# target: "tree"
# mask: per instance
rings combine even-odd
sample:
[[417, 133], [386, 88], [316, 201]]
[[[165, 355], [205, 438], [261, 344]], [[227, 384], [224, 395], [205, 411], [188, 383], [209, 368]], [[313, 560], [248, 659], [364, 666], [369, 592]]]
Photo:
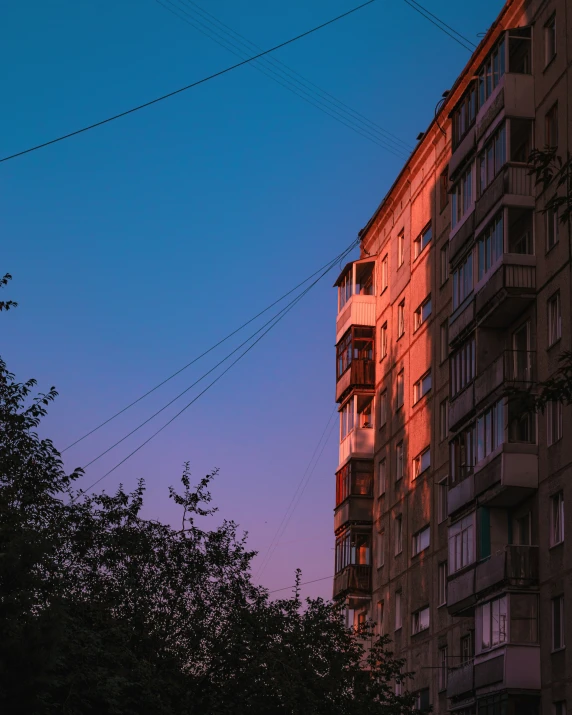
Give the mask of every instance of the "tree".
[[56, 393], [54, 388], [34, 396], [35, 382], [18, 383], [0, 358], [0, 711], [18, 715], [108, 715], [221, 715], [225, 714], [392, 715], [414, 712], [411, 694], [395, 695], [393, 681], [406, 682], [411, 674], [401, 673], [405, 663], [393, 655], [385, 638], [374, 642], [370, 625], [357, 634], [344, 627], [340, 605], [315, 599], [302, 603], [299, 594], [300, 574], [292, 598], [271, 602], [267, 592], [251, 582], [250, 565], [254, 555], [232, 520], [208, 529], [214, 511], [208, 487], [217, 472], [207, 475], [192, 489], [188, 464], [183, 469], [180, 491], [170, 490], [170, 496], [179, 509], [181, 521], [177, 528], [141, 517], [145, 487], [141, 480], [131, 494], [120, 486], [114, 494], [88, 494], [75, 487], [82, 470], [66, 473], [56, 446], [36, 433]]

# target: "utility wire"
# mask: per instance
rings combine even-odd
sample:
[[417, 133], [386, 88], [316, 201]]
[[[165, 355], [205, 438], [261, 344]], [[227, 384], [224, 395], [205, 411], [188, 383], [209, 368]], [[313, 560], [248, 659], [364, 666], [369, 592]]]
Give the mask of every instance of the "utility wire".
[[[298, 584], [300, 586], [316, 583], [317, 582], [334, 578], [334, 575], [320, 578]], [[290, 589], [296, 587], [296, 583], [290, 586], [272, 590], [268, 592], [270, 594]]]
[[[450, 33], [445, 27], [450, 27], [437, 18], [440, 24], [431, 19], [431, 16], [435, 18], [437, 17], [428, 12], [418, 3], [414, 4], [409, 0], [404, 0], [404, 2], [443, 32], [465, 49], [472, 53], [476, 46], [457, 32], [458, 31], [452, 30], [457, 36]], [[466, 41], [469, 45], [465, 44]]]
[[278, 304], [305, 284], [330, 265], [332, 261], [331, 260], [313, 273], [244, 323], [196, 357], [126, 406], [105, 420], [63, 449], [62, 453], [70, 449], [128, 410], [178, 375], [214, 350]]
[[0, 159], [0, 163], [13, 159], [75, 136], [146, 108], [232, 71], [259, 58], [267, 55], [281, 48], [291, 44], [332, 24], [372, 4], [375, 0], [365, 0], [367, 1], [333, 18], [298, 35], [237, 63], [185, 86], [105, 119], [69, 133]]
[[[279, 323], [312, 288], [335, 266], [341, 256], [337, 256], [315, 281], [306, 288], [279, 314], [275, 317], [273, 321], [259, 337], [249, 346], [221, 373], [177, 413], [130, 453], [84, 490], [80, 490], [77, 496], [88, 492], [128, 460], [181, 415], [204, 394], [213, 386], [259, 342], [263, 339], [268, 332]], [[358, 238], [340, 255], [343, 256], [348, 254], [357, 244], [359, 240]]]
[[[338, 413], [335, 407], [320, 437], [309, 462], [290, 502], [257, 571], [256, 576], [258, 579], [266, 568], [275, 552], [278, 545], [286, 530], [319, 461], [331, 435], [333, 428], [337, 425], [335, 420], [330, 429], [330, 423], [332, 419]], [[321, 445], [321, 449], [315, 461], [316, 454], [320, 448]], [[326, 436], [329, 427], [330, 430]]]
[[476, 44], [453, 28], [436, 15], [430, 12], [429, 10], [416, 0], [410, 0], [410, 4], [412, 3], [420, 8], [424, 12], [429, 15], [440, 23], [446, 28], [450, 30], [463, 40], [474, 48], [476, 48]]
[[[407, 152], [407, 156], [411, 153], [412, 147], [404, 141], [321, 88], [276, 58], [268, 57], [252, 63], [253, 67], [329, 116], [389, 151], [387, 144], [400, 153]], [[260, 47], [218, 19], [192, 0], [178, 0], [186, 9], [171, 0], [155, 0], [158, 4], [218, 44], [234, 54], [242, 57], [249, 52], [261, 50]], [[385, 145], [380, 145], [377, 139], [384, 141]], [[174, 8], [168, 7], [165, 2]]]

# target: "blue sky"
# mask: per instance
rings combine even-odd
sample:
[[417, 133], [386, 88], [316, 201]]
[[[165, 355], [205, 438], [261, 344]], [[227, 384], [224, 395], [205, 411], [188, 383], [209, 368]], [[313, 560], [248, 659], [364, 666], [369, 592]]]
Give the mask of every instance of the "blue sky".
[[[61, 448], [140, 395], [339, 253], [365, 224], [397, 174], [403, 161], [338, 123], [248, 65], [148, 109], [56, 145], [2, 164], [2, 270], [15, 276], [9, 294], [21, 307], [2, 318], [1, 353], [20, 380], [34, 375], [43, 389], [55, 384], [61, 395], [46, 421], [46, 430]], [[215, 466], [221, 469], [212, 491], [222, 517], [235, 519], [250, 535], [250, 546], [264, 551], [287, 507], [334, 406], [335, 270], [222, 380], [164, 432], [102, 483], [107, 490], [145, 478], [149, 490], [147, 513], [169, 521], [178, 518], [166, 495], [187, 459], [197, 479]], [[23, 0], [2, 8], [0, 154], [5, 156], [129, 108], [233, 64], [236, 58], [153, 0], [84, 2]], [[378, 1], [363, 10], [276, 53], [277, 58], [409, 144], [427, 127], [443, 91], [451, 86], [469, 54], [400, 0]], [[299, 565], [306, 581], [333, 574], [332, 514], [337, 447], [335, 430], [262, 581], [272, 589], [290, 584]], [[206, 8], [218, 18], [265, 49], [353, 7], [347, 0], [301, 2], [211, 0]], [[65, 456], [68, 467], [86, 463], [196, 379], [214, 361], [207, 357]], [[466, 3], [426, 0], [427, 7], [476, 43], [503, 6], [500, 0]], [[85, 485], [98, 478], [179, 409], [178, 403], [88, 470]], [[306, 595], [331, 595], [331, 581], [322, 581], [304, 589]]]

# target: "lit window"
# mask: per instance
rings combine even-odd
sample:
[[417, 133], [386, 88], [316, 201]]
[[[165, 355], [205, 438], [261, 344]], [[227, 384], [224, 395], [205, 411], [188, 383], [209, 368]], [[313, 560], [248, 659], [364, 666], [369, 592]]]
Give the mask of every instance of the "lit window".
[[414, 257], [417, 258], [427, 245], [428, 245], [432, 238], [432, 229], [430, 223], [414, 241]]
[[447, 512], [448, 508], [447, 505], [448, 489], [447, 478], [446, 478], [437, 483], [437, 516], [438, 524], [442, 523], [447, 517]]
[[388, 331], [387, 322], [381, 326], [380, 331], [380, 360], [384, 359], [387, 355], [388, 335]]
[[550, 446], [562, 438], [562, 403], [559, 401], [551, 401], [546, 404], [547, 428], [547, 444]]
[[479, 630], [481, 634], [481, 650], [487, 650], [507, 641], [507, 596], [502, 596], [477, 607], [476, 619], [477, 635]]
[[398, 373], [397, 378], [396, 403], [396, 409], [399, 409], [404, 403], [404, 371], [403, 369]]
[[553, 207], [548, 207], [544, 215], [545, 217], [546, 243], [547, 252], [548, 251], [553, 248], [559, 241], [559, 221], [557, 208]]
[[387, 390], [384, 390], [380, 395], [380, 427], [382, 427], [386, 424], [387, 420]]
[[412, 635], [414, 635], [425, 630], [429, 629], [430, 611], [428, 606], [424, 608], [419, 610], [412, 614], [413, 615], [412, 622]]
[[430, 528], [431, 527], [427, 526], [412, 536], [412, 556], [416, 556], [418, 554], [429, 547], [430, 543]]
[[395, 555], [401, 554], [402, 550], [402, 515], [395, 516]]
[[404, 230], [401, 230], [398, 236], [398, 268], [402, 266], [404, 262], [405, 252], [405, 245]]
[[379, 464], [379, 496], [385, 494], [387, 485], [387, 463], [384, 457]]
[[475, 561], [474, 522], [474, 514], [470, 514], [449, 527], [448, 537], [449, 543], [449, 561], [450, 573], [454, 573]]
[[414, 404], [418, 402], [425, 394], [431, 390], [432, 383], [431, 372], [432, 371], [428, 371], [425, 375], [420, 378], [414, 385]]
[[413, 460], [414, 478], [416, 478], [422, 474], [426, 470], [430, 468], [431, 459], [430, 458], [430, 448], [426, 448], [424, 451]]
[[550, 497], [550, 547], [561, 543], [564, 541], [564, 504], [563, 493], [562, 491]]
[[395, 630], [401, 629], [402, 625], [401, 600], [401, 592], [395, 592]]
[[404, 451], [403, 440], [396, 445], [396, 482], [403, 478], [404, 474]]
[[556, 24], [555, 15], [552, 15], [544, 27], [545, 62], [545, 66], [549, 64], [556, 55]]
[[548, 346], [552, 345], [561, 338], [561, 315], [560, 298], [559, 291], [549, 299], [547, 304], [548, 312]]
[[438, 564], [438, 606], [446, 605], [447, 583], [447, 561]]
[[562, 595], [552, 599], [552, 647], [554, 651], [562, 648], [565, 646], [564, 631], [564, 596]]
[[442, 287], [447, 280], [449, 276], [449, 243], [447, 242], [443, 247], [440, 252], [440, 284]]
[[405, 331], [404, 317], [405, 309], [405, 300], [402, 300], [398, 305], [398, 310], [397, 317], [398, 315], [397, 328], [397, 337], [399, 338], [404, 335]]
[[545, 119], [545, 146], [553, 148], [558, 146], [558, 103], [555, 103], [546, 114]]
[[431, 295], [424, 300], [424, 302], [414, 311], [414, 331], [419, 329], [423, 323], [425, 323], [431, 314], [432, 308], [431, 299]]

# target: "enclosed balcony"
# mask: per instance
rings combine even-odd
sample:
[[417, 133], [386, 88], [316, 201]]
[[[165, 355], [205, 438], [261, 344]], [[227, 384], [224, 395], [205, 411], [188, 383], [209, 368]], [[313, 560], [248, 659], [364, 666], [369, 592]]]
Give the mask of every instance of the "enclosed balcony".
[[353, 598], [368, 598], [371, 594], [371, 543], [372, 537], [371, 530], [363, 527], [350, 527], [336, 537], [335, 556], [335, 571], [333, 597], [338, 598], [346, 597]]
[[[524, 442], [503, 443], [487, 457], [475, 467], [474, 480], [474, 492], [480, 503], [496, 507], [511, 507], [533, 494], [538, 487], [538, 457], [536, 444]], [[523, 414], [523, 421], [532, 420], [531, 416]], [[530, 431], [531, 426], [524, 426], [524, 430]]]
[[374, 391], [375, 386], [374, 335], [374, 328], [351, 326], [336, 346], [336, 401], [340, 402], [354, 389]]
[[475, 403], [478, 405], [492, 394], [499, 394], [516, 389], [525, 389], [536, 381], [536, 353], [532, 351], [520, 350], [506, 350], [475, 378]]
[[340, 407], [340, 434], [339, 465], [343, 466], [351, 458], [373, 459], [375, 436], [373, 426], [373, 394], [354, 394]]
[[375, 326], [375, 307], [376, 303], [375, 284], [375, 262], [370, 259], [364, 259], [347, 264], [334, 285], [338, 288], [338, 315], [336, 323], [336, 343], [337, 345], [351, 326]]
[[503, 690], [531, 691], [531, 695], [538, 695], [541, 686], [540, 661], [540, 648], [536, 646], [511, 644], [506, 644], [505, 646], [474, 658], [474, 681], [475, 689], [484, 693]]
[[493, 554], [489, 558], [478, 563], [476, 568], [475, 579], [475, 589], [478, 596], [482, 596], [486, 591], [506, 586], [512, 588], [534, 588], [538, 587], [539, 569], [539, 553], [538, 546], [512, 544]]
[[475, 286], [475, 311], [477, 324], [483, 327], [502, 328], [510, 326], [519, 315], [534, 302], [536, 293], [536, 258], [534, 251], [532, 227], [533, 215], [532, 211], [512, 208], [503, 208], [495, 215], [477, 237], [476, 247], [477, 265], [477, 282]]
[[470, 661], [454, 668], [449, 669], [447, 677], [447, 698], [457, 698], [469, 694], [474, 688], [474, 668], [472, 658]]
[[336, 506], [334, 514], [334, 527], [336, 534], [343, 527], [351, 523], [371, 524], [373, 520], [373, 460], [352, 460], [338, 471], [336, 475]]

